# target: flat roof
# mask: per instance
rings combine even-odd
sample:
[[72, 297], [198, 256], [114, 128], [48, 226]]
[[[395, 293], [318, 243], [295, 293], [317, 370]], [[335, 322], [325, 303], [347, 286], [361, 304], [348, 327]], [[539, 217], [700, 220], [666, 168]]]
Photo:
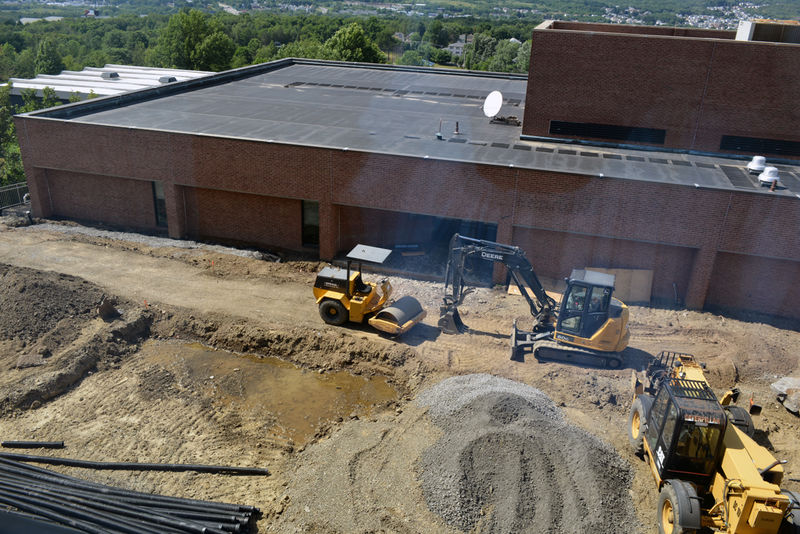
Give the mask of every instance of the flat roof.
[[[161, 85], [165, 83], [173, 83], [210, 75], [215, 73], [205, 71], [106, 64], [104, 67], [87, 67], [80, 71], [64, 71], [56, 75], [41, 74], [32, 79], [10, 78], [11, 94], [20, 95], [22, 90], [34, 89], [40, 98], [43, 94], [43, 88], [48, 87], [53, 88], [59, 99], [68, 100], [72, 94], [76, 93], [84, 98], [93, 93], [98, 96], [109, 96]], [[171, 79], [173, 82], [162, 81]]]
[[[163, 86], [29, 113], [26, 117], [258, 141], [521, 168], [584, 175], [767, 193], [769, 188], [759, 186], [757, 177], [746, 172], [746, 160], [718, 156], [594, 146], [550, 140], [521, 140], [521, 126], [493, 123], [482, 112], [483, 101], [490, 92], [498, 89], [504, 97], [499, 116], [523, 118], [527, 80], [524, 75], [471, 72], [438, 68], [404, 67], [293, 59], [287, 59]], [[783, 188], [769, 194], [800, 196], [800, 165], [777, 165]]]

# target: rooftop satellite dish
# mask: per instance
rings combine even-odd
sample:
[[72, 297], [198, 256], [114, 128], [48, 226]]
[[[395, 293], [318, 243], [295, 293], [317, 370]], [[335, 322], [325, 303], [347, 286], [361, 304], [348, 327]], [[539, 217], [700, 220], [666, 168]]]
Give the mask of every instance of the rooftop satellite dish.
[[487, 96], [483, 105], [483, 111], [486, 117], [491, 118], [495, 117], [499, 112], [501, 108], [503, 100], [503, 97], [500, 91], [494, 90]]

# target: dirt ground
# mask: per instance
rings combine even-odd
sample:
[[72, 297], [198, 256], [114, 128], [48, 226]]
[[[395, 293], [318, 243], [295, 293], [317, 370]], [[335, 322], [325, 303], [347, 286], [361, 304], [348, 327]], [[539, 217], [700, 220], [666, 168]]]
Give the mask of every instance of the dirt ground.
[[[573, 450], [585, 432], [603, 456], [618, 454], [620, 460], [601, 462], [622, 493], [604, 501], [621, 510], [630, 504], [637, 520], [628, 523], [632, 530], [655, 533], [655, 511], [658, 495], [645, 463], [631, 453], [626, 437], [631, 375], [661, 350], [690, 352], [707, 365], [707, 376], [718, 393], [734, 385], [763, 405], [763, 413], [755, 420], [757, 440], [787, 462], [785, 489], [800, 490], [800, 419], [777, 402], [768, 385], [781, 376], [799, 376], [800, 331], [680, 309], [631, 307], [631, 341], [622, 370], [595, 369], [529, 359], [523, 363], [508, 360], [508, 337], [513, 319], [530, 317], [523, 298], [485, 287], [468, 296], [460, 311], [471, 333], [455, 336], [441, 334], [436, 326], [442, 284], [395, 276], [391, 278], [397, 296], [412, 295], [428, 310], [428, 318], [405, 336], [392, 340], [361, 326], [329, 327], [320, 320], [310, 289], [321, 262], [292, 260], [276, 263], [218, 252], [159, 246], [0, 224], [0, 439], [5, 440], [63, 440], [68, 447], [57, 455], [94, 460], [257, 466], [270, 468], [270, 477], [251, 477], [185, 473], [99, 471], [59, 468], [73, 475], [143, 491], [254, 505], [262, 509], [258, 532], [501, 532], [505, 522], [451, 520], [428, 500], [431, 451], [443, 450], [447, 433], [463, 424], [437, 422], [415, 398], [447, 378], [483, 373], [514, 381], [546, 394], [564, 415]], [[310, 421], [312, 432], [290, 433], [276, 408], [267, 408], [266, 399], [288, 398], [290, 385], [251, 387], [254, 372], [244, 362], [276, 357], [307, 377], [331, 377], [343, 370], [357, 377], [385, 380], [391, 394], [354, 401], [339, 412]], [[483, 436], [468, 449], [473, 464], [501, 463], [510, 456], [506, 432], [501, 439]], [[195, 342], [216, 353], [214, 367], [200, 365], [183, 348]], [[116, 299], [119, 318], [103, 320], [96, 308], [103, 295]], [[569, 509], [568, 501], [550, 504], [531, 494], [538, 513], [547, 506]], [[467, 414], [497, 413], [498, 406], [472, 406]], [[286, 411], [305, 411], [301, 395]], [[485, 479], [486, 492], [498, 491], [494, 479]], [[475, 508], [474, 518], [497, 512]], [[514, 417], [530, 409], [513, 405]]]

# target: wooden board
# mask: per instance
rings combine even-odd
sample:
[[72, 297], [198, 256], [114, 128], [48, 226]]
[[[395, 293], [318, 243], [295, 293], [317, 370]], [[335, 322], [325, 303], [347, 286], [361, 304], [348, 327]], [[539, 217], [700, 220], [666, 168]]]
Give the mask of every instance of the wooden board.
[[653, 270], [637, 269], [611, 269], [595, 267], [585, 267], [586, 270], [601, 272], [611, 274], [616, 276], [614, 296], [620, 300], [627, 304], [649, 304], [652, 290], [653, 274]]

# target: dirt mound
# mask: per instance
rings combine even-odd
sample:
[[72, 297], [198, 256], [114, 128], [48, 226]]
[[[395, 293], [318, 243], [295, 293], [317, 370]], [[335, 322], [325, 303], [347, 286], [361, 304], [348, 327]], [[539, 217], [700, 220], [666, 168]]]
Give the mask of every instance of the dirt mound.
[[137, 342], [149, 333], [151, 315], [126, 304], [124, 315], [119, 320], [107, 322], [97, 317], [97, 306], [104, 294], [100, 288], [84, 280], [72, 276], [4, 265], [0, 264], [0, 370], [0, 413], [22, 408], [34, 408], [62, 393], [84, 378], [88, 372], [102, 366], [114, 365], [121, 357], [138, 349]]
[[[84, 280], [68, 275], [37, 271], [0, 264], [0, 339], [17, 339], [29, 343], [55, 328], [58, 323], [65, 319], [87, 319], [93, 315], [103, 293], [100, 288]], [[67, 335], [68, 328], [63, 334]]]
[[394, 342], [388, 339], [355, 337], [344, 331], [308, 328], [299, 326], [289, 329], [273, 329], [262, 326], [252, 321], [233, 319], [229, 317], [215, 316], [187, 315], [185, 310], [174, 309], [169, 312], [165, 311], [155, 328], [158, 336], [168, 338], [174, 337], [200, 341], [205, 344], [235, 352], [272, 355], [312, 369], [331, 370], [347, 369], [358, 373], [383, 372], [403, 365], [415, 357], [415, 351], [411, 348]]
[[421, 394], [417, 401], [429, 407], [434, 421], [444, 432], [442, 438], [425, 452], [421, 461], [421, 478], [425, 497], [430, 508], [450, 525], [463, 531], [498, 532], [615, 532], [632, 531], [637, 522], [628, 490], [632, 477], [631, 469], [610, 446], [584, 431], [567, 423], [551, 400], [534, 387], [487, 375], [468, 375], [448, 379]]

